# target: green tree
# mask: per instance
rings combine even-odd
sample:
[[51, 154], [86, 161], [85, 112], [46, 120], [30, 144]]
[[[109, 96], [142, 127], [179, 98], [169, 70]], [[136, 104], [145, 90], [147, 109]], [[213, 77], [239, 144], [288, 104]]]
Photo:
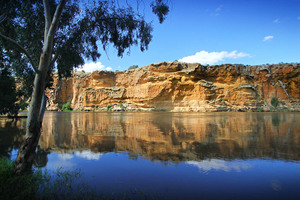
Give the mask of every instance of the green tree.
[[11, 75], [11, 71], [9, 67], [11, 67], [6, 64], [5, 57], [2, 56], [4, 55], [0, 55], [0, 61], [1, 59], [0, 66], [0, 114], [17, 115], [19, 107], [17, 103], [16, 104], [17, 99], [17, 95], [15, 79]]
[[[99, 47], [101, 42], [101, 47], [105, 50], [110, 43], [117, 49], [117, 55], [121, 57], [130, 46], [139, 44], [141, 52], [147, 49], [152, 37], [151, 33], [153, 28], [137, 10], [127, 3], [120, 5], [118, 1], [102, 1], [84, 2], [69, 0], [45, 0], [41, 1], [37, 0], [9, 0], [11, 1], [0, 1], [0, 32], [1, 46], [3, 50], [11, 60], [15, 70], [31, 73], [34, 77], [33, 86], [27, 119], [26, 134], [26, 138], [20, 148], [18, 154], [15, 164], [15, 169], [16, 173], [22, 173], [27, 170], [31, 169], [35, 152], [38, 142], [43, 118], [46, 105], [46, 98], [44, 91], [50, 78], [50, 72], [56, 67], [60, 77], [70, 75], [73, 68], [84, 64], [84, 59], [91, 59], [95, 61], [101, 56]], [[169, 10], [167, 4], [162, 0], [153, 0], [149, 3], [152, 8], [152, 12], [158, 16], [160, 23], [162, 23]]]
[[277, 97], [272, 97], [271, 101], [271, 105], [275, 108], [277, 108], [277, 107], [279, 103], [279, 101]]
[[129, 70], [138, 68], [138, 65], [133, 65], [128, 68]]

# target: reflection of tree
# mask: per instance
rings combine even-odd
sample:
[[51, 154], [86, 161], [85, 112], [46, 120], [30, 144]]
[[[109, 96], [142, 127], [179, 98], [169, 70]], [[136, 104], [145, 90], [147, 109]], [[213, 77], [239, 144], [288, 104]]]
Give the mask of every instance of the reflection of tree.
[[272, 113], [272, 124], [273, 126], [277, 126], [278, 127], [280, 122], [279, 115], [278, 113]]
[[36, 152], [34, 161], [33, 165], [38, 168], [41, 168], [46, 166], [48, 161], [48, 157], [46, 156], [51, 152], [47, 151], [46, 151], [42, 149], [37, 148], [39, 149]]
[[25, 134], [25, 130], [21, 127], [24, 127], [26, 121], [23, 119], [14, 119], [0, 118], [0, 156], [10, 158], [12, 150], [17, 149], [18, 149], [22, 142]]

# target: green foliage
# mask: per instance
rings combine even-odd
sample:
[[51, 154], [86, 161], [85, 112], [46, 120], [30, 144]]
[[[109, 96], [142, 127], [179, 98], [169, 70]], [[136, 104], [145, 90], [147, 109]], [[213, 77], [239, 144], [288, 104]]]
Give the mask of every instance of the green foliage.
[[279, 101], [279, 102], [281, 105], [285, 105], [287, 104], [283, 101]]
[[165, 20], [165, 16], [168, 14], [169, 10], [169, 8], [166, 3], [163, 2], [163, 0], [156, 0], [154, 4], [154, 1], [151, 5], [152, 9], [152, 12], [159, 16], [159, 22], [161, 23]]
[[225, 106], [226, 104], [226, 103], [224, 99], [222, 99], [222, 102]]
[[271, 100], [271, 104], [274, 108], [278, 108], [277, 107], [279, 103], [279, 101], [277, 97], [273, 97]]
[[62, 109], [62, 111], [72, 111], [71, 104], [70, 102], [65, 103], [67, 104], [63, 104]]
[[29, 102], [25, 101], [23, 100], [25, 99], [21, 99], [19, 103], [20, 110], [22, 111], [27, 109], [29, 105]]
[[[101, 55], [99, 46], [105, 50], [111, 43], [117, 50], [117, 56], [122, 56], [127, 49], [129, 54], [130, 46], [139, 44], [141, 51], [147, 50], [152, 38], [151, 32], [153, 32], [152, 23], [146, 21], [144, 16], [133, 4], [127, 3], [121, 7], [117, 1], [88, 1], [83, 4], [77, 1], [67, 1], [62, 13], [54, 38], [55, 43], [52, 54], [49, 73], [56, 67], [60, 77], [65, 76], [70, 76], [72, 70], [84, 64], [84, 59], [96, 61]], [[21, 46], [25, 48], [33, 61], [34, 65], [38, 65], [44, 42], [45, 18], [43, 1], [34, 0], [30, 1], [10, 0], [10, 1], [0, 1], [0, 12], [4, 19], [0, 26], [0, 33], [16, 41]], [[32, 90], [33, 84], [34, 73], [28, 58], [13, 45], [5, 39], [0, 38], [0, 47], [9, 59], [9, 62], [13, 65], [13, 69], [16, 75], [21, 78], [29, 89], [26, 93], [30, 95]], [[153, 13], [158, 17], [161, 24], [170, 10], [165, 0], [153, 0], [149, 3]], [[50, 0], [50, 15], [53, 16], [59, 1]]]
[[263, 112], [263, 108], [262, 107], [258, 107], [258, 112]]
[[121, 102], [120, 101], [119, 105], [122, 110], [124, 107], [123, 103]]
[[41, 171], [30, 172], [25, 174], [16, 176], [14, 172], [13, 162], [9, 160], [4, 158], [0, 158], [0, 199], [35, 199], [35, 196], [41, 183], [45, 180], [45, 176], [41, 173]]
[[133, 65], [128, 68], [129, 70], [138, 68], [138, 65]]
[[109, 103], [107, 106], [107, 111], [111, 111], [112, 107]]
[[9, 71], [8, 66], [5, 66], [2, 61], [0, 64], [0, 114], [18, 115], [19, 105], [16, 103], [17, 99], [17, 95], [15, 79], [11, 76], [11, 72]]

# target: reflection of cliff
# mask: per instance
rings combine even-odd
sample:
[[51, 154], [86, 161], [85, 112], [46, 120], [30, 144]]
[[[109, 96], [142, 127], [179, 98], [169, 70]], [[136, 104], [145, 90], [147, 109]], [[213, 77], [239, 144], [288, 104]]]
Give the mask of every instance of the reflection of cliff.
[[138, 69], [119, 72], [96, 71], [92, 73], [75, 73], [71, 78], [59, 80], [57, 74], [53, 75], [54, 78], [53, 87], [46, 92], [49, 99], [48, 110], [60, 110], [62, 105], [67, 102], [71, 102], [72, 108], [80, 110], [105, 110], [108, 104], [115, 104], [117, 107], [121, 101], [129, 110], [144, 109], [142, 110], [160, 109], [164, 109], [176, 111], [214, 111], [237, 110], [256, 110], [260, 108], [268, 110], [270, 106], [271, 97], [277, 97], [285, 103], [280, 105], [280, 107], [292, 110], [300, 110], [300, 94], [299, 90], [300, 84], [300, 68], [299, 64], [284, 64], [255, 66], [233, 65], [204, 66], [199, 64], [192, 64], [173, 62], [163, 62], [146, 66]]
[[299, 123], [300, 115], [297, 113], [238, 113], [226, 114], [220, 113], [216, 114], [176, 113], [47, 113], [45, 119], [43, 126], [43, 131], [40, 142], [41, 148], [59, 152], [73, 152], [79, 150], [89, 149], [94, 152], [117, 151], [126, 151], [153, 159], [178, 161], [193, 160], [201, 160], [207, 158], [226, 158], [230, 159], [239, 158], [243, 159], [254, 158], [269, 158], [299, 160], [300, 156], [300, 127]]

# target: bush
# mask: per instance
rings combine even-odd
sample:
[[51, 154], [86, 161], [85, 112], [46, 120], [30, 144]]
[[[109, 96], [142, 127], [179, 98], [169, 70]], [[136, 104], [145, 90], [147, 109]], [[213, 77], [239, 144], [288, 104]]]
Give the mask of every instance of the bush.
[[281, 105], [285, 105], [287, 104], [283, 101], [279, 101], [279, 102]]
[[271, 100], [271, 104], [274, 108], [278, 108], [277, 107], [279, 103], [279, 101], [277, 97], [273, 97]]
[[107, 111], [111, 111], [112, 107], [109, 103], [107, 106]]
[[129, 67], [129, 70], [138, 68], [138, 65], [133, 65]]
[[222, 99], [222, 102], [225, 106], [226, 104], [226, 103], [224, 99]]
[[63, 111], [72, 111], [71, 104], [69, 101], [68, 103], [64, 104], [63, 103], [62, 110]]

